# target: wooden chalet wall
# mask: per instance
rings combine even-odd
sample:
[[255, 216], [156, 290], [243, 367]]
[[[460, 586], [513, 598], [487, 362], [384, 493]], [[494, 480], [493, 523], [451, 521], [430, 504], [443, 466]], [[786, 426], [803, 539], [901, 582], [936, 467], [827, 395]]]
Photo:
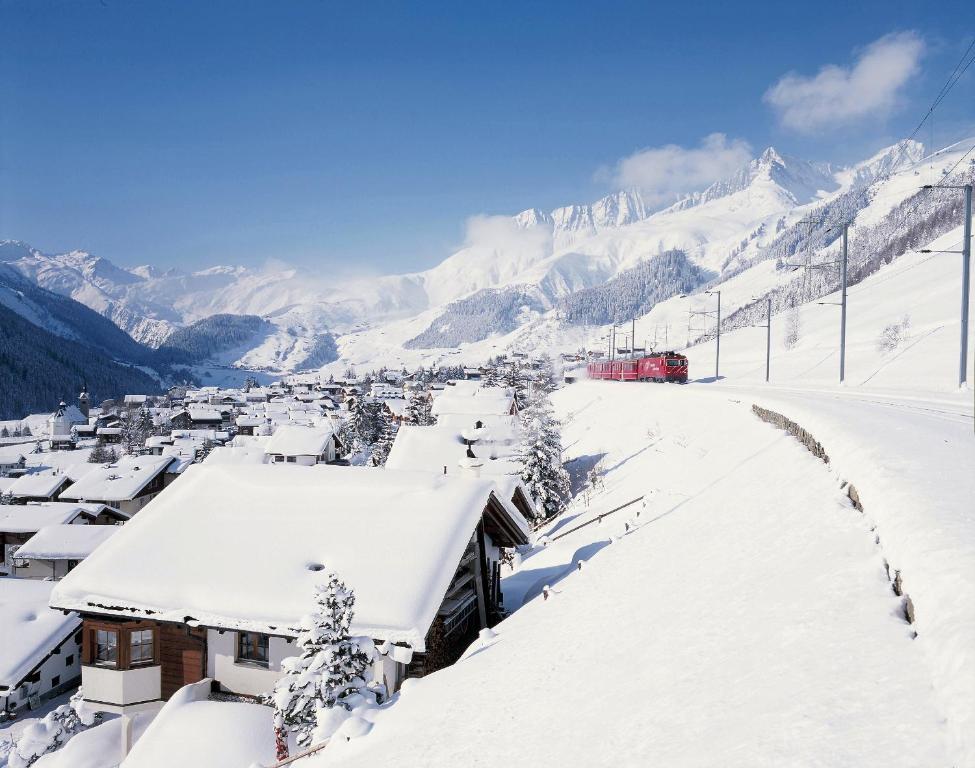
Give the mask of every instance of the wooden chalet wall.
[[197, 682], [205, 678], [206, 646], [206, 631], [202, 629], [194, 629], [173, 625], [165, 624], [158, 627], [158, 636], [160, 645], [161, 685], [162, 699], [167, 700], [180, 688], [187, 684]]

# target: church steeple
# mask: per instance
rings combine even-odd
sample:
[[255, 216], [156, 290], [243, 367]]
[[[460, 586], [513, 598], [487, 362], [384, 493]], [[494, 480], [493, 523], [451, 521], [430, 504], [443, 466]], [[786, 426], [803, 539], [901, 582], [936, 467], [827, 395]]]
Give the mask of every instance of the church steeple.
[[87, 390], [87, 384], [85, 380], [82, 385], [81, 391], [78, 397], [78, 408], [86, 419], [89, 417], [90, 403], [90, 399]]

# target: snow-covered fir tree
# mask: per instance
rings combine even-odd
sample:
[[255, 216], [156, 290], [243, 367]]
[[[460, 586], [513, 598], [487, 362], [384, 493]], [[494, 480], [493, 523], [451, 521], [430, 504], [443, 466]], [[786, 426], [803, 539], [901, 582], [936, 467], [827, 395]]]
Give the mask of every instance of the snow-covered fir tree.
[[418, 426], [430, 426], [433, 422], [433, 418], [431, 412], [431, 403], [425, 392], [414, 391], [409, 394], [406, 408], [405, 421], [408, 424]]
[[563, 511], [570, 497], [570, 487], [568, 474], [562, 464], [561, 424], [556, 418], [548, 395], [539, 393], [521, 413], [523, 432], [523, 441], [520, 454], [522, 465], [522, 479], [535, 501], [540, 514], [547, 519]]
[[278, 681], [269, 697], [274, 710], [274, 724], [278, 759], [288, 757], [287, 732], [295, 733], [297, 745], [304, 746], [309, 744], [321, 711], [337, 707], [350, 708], [346, 702], [351, 695], [365, 691], [366, 685], [366, 671], [371, 660], [372, 649], [369, 643], [350, 634], [355, 602], [354, 593], [334, 573], [329, 575], [327, 583], [315, 588], [315, 610], [302, 619], [297, 640], [301, 655], [284, 659], [281, 664], [284, 674]]
[[384, 466], [388, 457], [394, 441], [397, 430], [397, 426], [384, 409], [379, 414], [380, 425], [379, 436], [373, 448], [371, 456], [371, 461], [374, 466]]

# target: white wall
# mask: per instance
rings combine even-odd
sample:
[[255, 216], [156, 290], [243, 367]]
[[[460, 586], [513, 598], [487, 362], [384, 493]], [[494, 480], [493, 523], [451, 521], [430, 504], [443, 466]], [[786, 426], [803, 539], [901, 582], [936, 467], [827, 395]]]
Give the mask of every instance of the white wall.
[[236, 693], [256, 696], [269, 692], [281, 675], [281, 660], [298, 654], [297, 646], [284, 638], [271, 637], [269, 643], [269, 667], [265, 668], [235, 661], [236, 651], [236, 633], [232, 631], [219, 632], [210, 628], [207, 637], [208, 656], [207, 661], [207, 676], [212, 677], [226, 690]]
[[75, 686], [81, 673], [81, 648], [74, 640], [74, 634], [61, 645], [59, 653], [53, 654], [41, 665], [39, 683], [24, 683], [0, 697], [0, 709], [27, 709], [29, 696], [38, 695], [43, 699]]
[[159, 700], [161, 696], [161, 668], [158, 664], [125, 670], [120, 670], [108, 667], [84, 666], [82, 670], [82, 683], [85, 699], [96, 706], [101, 703], [122, 707], [127, 705]]

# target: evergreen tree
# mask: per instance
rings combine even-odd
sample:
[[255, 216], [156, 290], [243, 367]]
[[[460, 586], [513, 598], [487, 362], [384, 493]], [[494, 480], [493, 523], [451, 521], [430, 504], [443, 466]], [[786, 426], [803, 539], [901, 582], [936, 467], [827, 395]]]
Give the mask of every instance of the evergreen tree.
[[487, 367], [482, 380], [483, 386], [490, 387], [494, 387], [499, 386], [500, 382], [497, 370], [493, 364]]
[[10, 437], [10, 434], [8, 429], [5, 425], [0, 431], [0, 438], [6, 438]]
[[274, 723], [278, 759], [287, 758], [287, 731], [295, 733], [298, 746], [308, 745], [320, 711], [337, 707], [350, 708], [345, 699], [366, 687], [366, 671], [371, 660], [367, 644], [350, 635], [355, 599], [353, 592], [334, 574], [329, 574], [327, 584], [315, 587], [315, 611], [302, 619], [297, 644], [301, 655], [284, 659], [281, 664], [284, 674], [277, 682], [269, 698], [274, 708]]
[[418, 426], [430, 426], [433, 422], [433, 418], [431, 412], [431, 403], [425, 392], [411, 392], [408, 398], [407, 408], [405, 418], [406, 423]]
[[384, 466], [389, 454], [394, 441], [397, 430], [397, 426], [384, 410], [380, 412], [381, 427], [379, 436], [373, 449], [371, 459], [374, 466]]
[[103, 439], [99, 437], [96, 441], [96, 443], [88, 458], [88, 463], [101, 464], [109, 463], [112, 460], [109, 451], [107, 450]]
[[29, 425], [25, 425], [21, 433], [21, 436], [25, 437], [29, 437], [33, 436], [31, 429]]
[[522, 464], [522, 479], [535, 501], [539, 512], [545, 519], [561, 513], [570, 498], [570, 490], [568, 474], [562, 464], [561, 424], [555, 417], [548, 395], [539, 395], [532, 400], [522, 412], [523, 440], [520, 456]]

